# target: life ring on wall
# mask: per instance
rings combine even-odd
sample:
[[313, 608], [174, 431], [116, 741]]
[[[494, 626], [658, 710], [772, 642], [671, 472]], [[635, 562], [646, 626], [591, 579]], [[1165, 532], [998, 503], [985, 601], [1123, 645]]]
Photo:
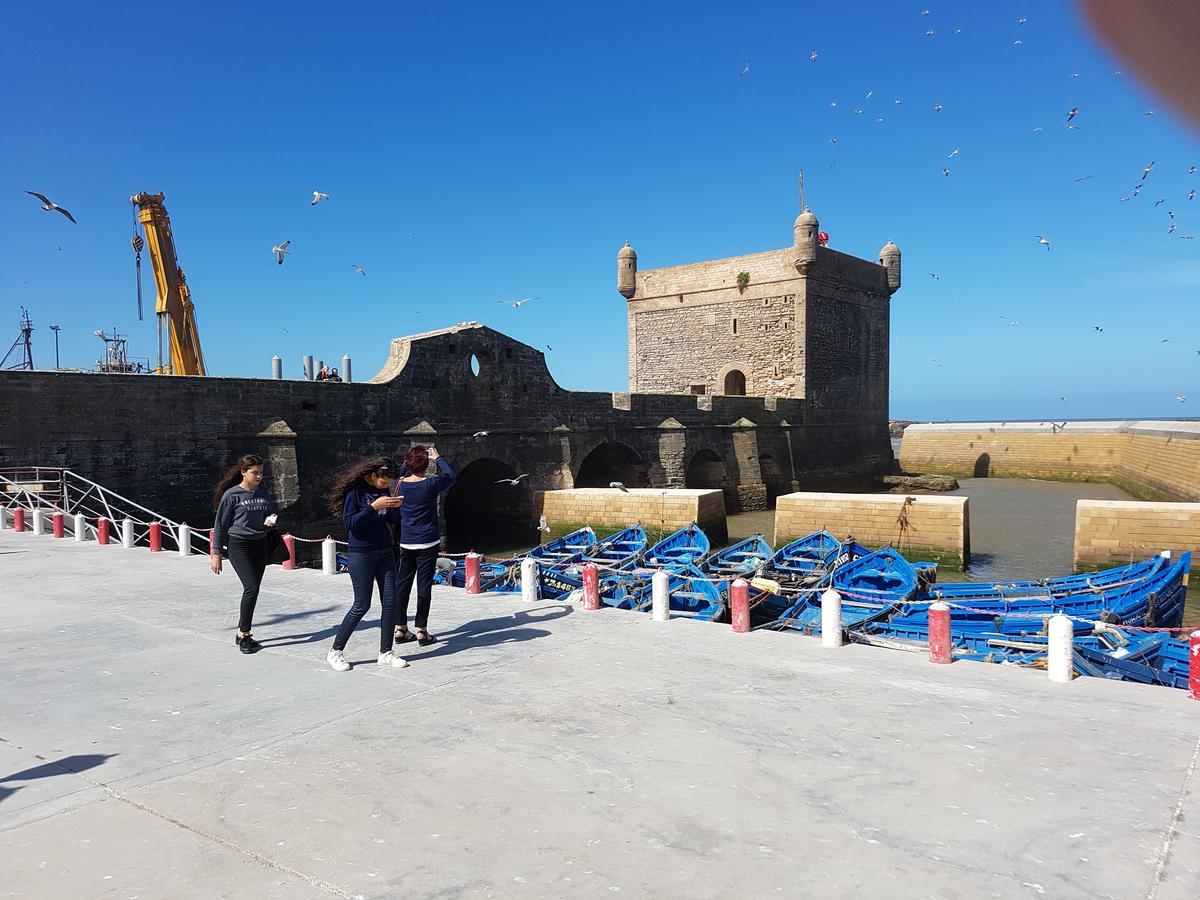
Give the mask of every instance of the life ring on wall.
[[821, 246], [827, 246], [829, 241], [829, 236], [828, 232], [822, 231], [818, 231], [818, 241]]

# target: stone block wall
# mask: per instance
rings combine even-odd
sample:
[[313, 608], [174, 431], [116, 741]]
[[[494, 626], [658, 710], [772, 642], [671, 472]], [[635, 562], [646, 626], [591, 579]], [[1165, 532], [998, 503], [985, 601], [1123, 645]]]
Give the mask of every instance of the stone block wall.
[[[872, 495], [814, 492], [798, 492], [779, 497], [776, 506], [774, 543], [777, 548], [815, 531], [826, 529], [842, 539], [849, 535], [860, 543], [873, 549], [884, 546], [895, 546], [911, 560], [932, 560], [962, 568], [970, 561], [970, 546], [968, 497]], [[901, 514], [907, 519], [907, 527], [901, 528]]]
[[1077, 568], [1099, 568], [1125, 564], [1168, 549], [1176, 554], [1186, 551], [1192, 552], [1192, 568], [1200, 571], [1200, 503], [1191, 503], [1084, 500], [1077, 500], [1074, 543], [1074, 560]]
[[948, 423], [911, 425], [905, 430], [900, 452], [900, 465], [905, 471], [942, 473], [971, 477], [1008, 477], [1113, 482], [1141, 498], [1189, 501], [1200, 500], [1200, 421], [1112, 421], [1071, 423]]
[[717, 490], [667, 489], [630, 489], [626, 492], [608, 488], [578, 488], [576, 489], [536, 492], [534, 499], [535, 514], [546, 518], [553, 536], [569, 533], [586, 525], [591, 525], [599, 537], [640, 523], [653, 542], [664, 533], [671, 533], [695, 521], [716, 545], [723, 544], [728, 538], [723, 491]]

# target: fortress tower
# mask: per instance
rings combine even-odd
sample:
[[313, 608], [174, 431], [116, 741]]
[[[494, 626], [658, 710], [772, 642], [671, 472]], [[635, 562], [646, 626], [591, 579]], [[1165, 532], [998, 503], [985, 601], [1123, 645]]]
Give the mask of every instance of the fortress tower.
[[890, 297], [900, 286], [900, 249], [890, 240], [880, 252], [877, 263], [824, 247], [817, 217], [806, 207], [794, 221], [792, 246], [784, 249], [638, 272], [636, 251], [627, 243], [618, 253], [618, 291], [628, 302], [629, 389], [638, 393], [690, 393], [804, 398], [825, 409], [887, 411]]

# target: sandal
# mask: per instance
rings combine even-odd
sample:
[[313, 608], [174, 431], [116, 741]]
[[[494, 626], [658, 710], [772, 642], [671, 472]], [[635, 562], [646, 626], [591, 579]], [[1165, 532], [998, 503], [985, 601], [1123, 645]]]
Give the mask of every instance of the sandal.
[[424, 629], [417, 629], [417, 641], [420, 647], [437, 642], [437, 638]]
[[406, 628], [397, 627], [394, 636], [394, 643], [398, 644], [410, 642], [417, 640], [417, 636], [411, 631]]

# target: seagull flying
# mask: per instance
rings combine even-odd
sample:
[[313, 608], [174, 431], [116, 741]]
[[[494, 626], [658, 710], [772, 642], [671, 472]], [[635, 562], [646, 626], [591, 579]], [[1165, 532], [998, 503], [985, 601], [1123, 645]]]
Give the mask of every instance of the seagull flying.
[[951, 171], [949, 168], [943, 167], [941, 173], [944, 177], [948, 177], [950, 175]]
[[1018, 39], [1013, 41], [1013, 46], [1021, 46], [1024, 42]]
[[1196, 195], [1196, 190], [1194, 189], [1190, 189], [1187, 197], [1188, 201], [1193, 200]]
[[314, 190], [313, 193], [313, 198], [310, 205], [315, 206], [323, 200], [330, 200], [330, 195]]
[[814, 48], [810, 53], [810, 58], [813, 62], [817, 61], [818, 56], [817, 52]]
[[527, 473], [510, 479], [501, 479], [496, 481], [495, 484], [507, 484], [517, 486], [522, 479], [529, 477]]
[[1067, 122], [1069, 123], [1077, 116], [1078, 112], [1078, 107], [1074, 107], [1067, 113]]
[[1103, 326], [1097, 325], [1093, 326], [1093, 327], [1096, 332], [1103, 332], [1104, 329]]
[[1048, 239], [1041, 235], [1038, 235], [1037, 238], [1039, 244], [1045, 246], [1048, 252], [1051, 248], [1051, 243]]
[[751, 61], [749, 57], [743, 69], [739, 72], [739, 76], [745, 76], [749, 74], [751, 67]]
[[488, 431], [478, 431], [471, 436], [476, 441], [481, 441], [490, 434]]
[[1087, 175], [1075, 179], [1076, 183], [1082, 182], [1090, 179], [1093, 176]]
[[621, 482], [617, 481], [612, 481], [609, 485], [610, 488], [614, 488], [627, 493], [629, 492], [627, 487]]
[[42, 210], [49, 211], [58, 211], [73, 223], [78, 224], [70, 212], [51, 201], [45, 196], [39, 193], [29, 191], [25, 192], [42, 202]]
[[925, 32], [925, 36], [932, 36], [934, 35], [934, 31], [931, 27], [931, 29], [929, 29]]
[[1165, 198], [1161, 198], [1157, 200], [1156, 200], [1153, 207], [1157, 208], [1157, 207], [1165, 202]]
[[955, 148], [949, 155], [946, 159], [951, 159], [958, 155], [960, 151], [960, 148]]
[[935, 112], [939, 112], [942, 111], [943, 107], [941, 104], [935, 104], [933, 108]]
[[536, 298], [528, 297], [516, 300], [500, 300], [496, 302], [509, 305], [518, 310], [524, 304]]
[[539, 520], [538, 531], [545, 533], [549, 533], [550, 529], [548, 525], [547, 519], [545, 515], [542, 515]]
[[1173, 224], [1169, 226], [1168, 230], [1168, 234], [1172, 234], [1176, 231], [1177, 227], [1177, 226]]
[[365, 277], [366, 273], [364, 269], [357, 265], [352, 265], [356, 272]]
[[1020, 16], [1017, 21], [1018, 26], [1024, 25], [1028, 21], [1026, 17]]
[[940, 280], [940, 274], [934, 273], [929, 273], [930, 277], [934, 279], [935, 280]]
[[1190, 165], [1187, 171], [1187, 174], [1192, 174], [1196, 173], [1197, 169], [1198, 168], [1194, 165]]
[[276, 255], [277, 262], [280, 266], [283, 264], [285, 257], [289, 251], [288, 249], [291, 243], [289, 239], [272, 248], [272, 252]]
[[1182, 394], [1177, 394], [1175, 398], [1178, 402], [1186, 402], [1186, 396]]

